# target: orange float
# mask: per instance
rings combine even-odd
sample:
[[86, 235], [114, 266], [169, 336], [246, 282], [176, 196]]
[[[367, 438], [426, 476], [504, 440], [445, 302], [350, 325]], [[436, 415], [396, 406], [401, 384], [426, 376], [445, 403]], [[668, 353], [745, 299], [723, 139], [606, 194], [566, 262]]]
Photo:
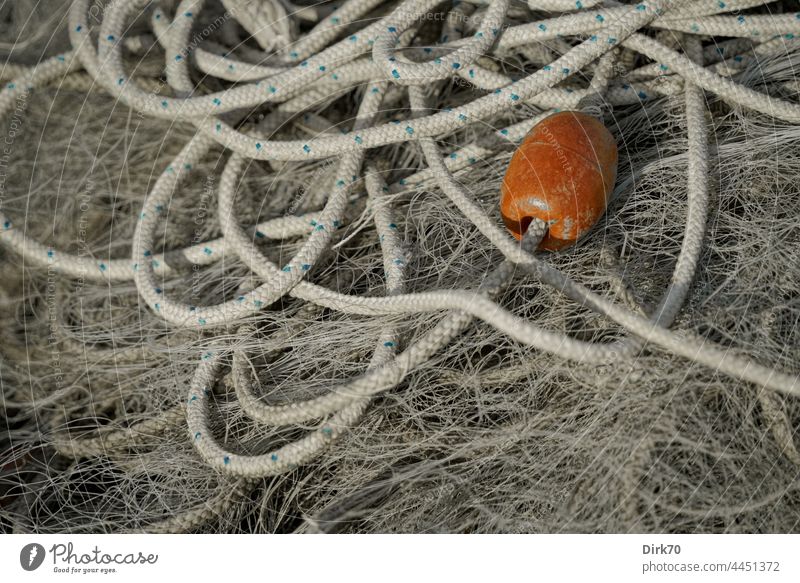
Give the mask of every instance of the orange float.
[[500, 209], [505, 225], [519, 240], [535, 217], [548, 224], [548, 230], [538, 249], [555, 251], [572, 245], [598, 221], [604, 213], [616, 179], [618, 156], [616, 141], [607, 128], [596, 118], [575, 110], [553, 114], [534, 126], [512, 157], [502, 184]]

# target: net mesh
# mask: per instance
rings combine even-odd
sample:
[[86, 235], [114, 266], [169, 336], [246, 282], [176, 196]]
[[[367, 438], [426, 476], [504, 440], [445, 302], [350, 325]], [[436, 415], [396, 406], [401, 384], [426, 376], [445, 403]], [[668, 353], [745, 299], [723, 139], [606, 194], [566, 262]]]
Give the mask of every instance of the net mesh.
[[[367, 316], [339, 311], [290, 296], [210, 330], [172, 325], [142, 299], [137, 282], [71, 277], [1, 246], [0, 297], [2, 408], [0, 440], [0, 525], [13, 532], [795, 532], [800, 520], [800, 456], [796, 448], [800, 408], [797, 398], [735, 378], [650, 344], [631, 357], [603, 364], [572, 361], [519, 342], [479, 319], [369, 402], [361, 418], [310, 461], [273, 476], [247, 477], [209, 467], [187, 432], [187, 393], [200, 358], [223, 343], [245, 355], [254, 395], [272, 405], [306, 401], [365, 373], [386, 330], [396, 330], [400, 348], [416, 344], [451, 312], [409, 312]], [[784, 372], [800, 373], [800, 133], [797, 124], [706, 92], [704, 101], [708, 138], [709, 215], [692, 287], [671, 328]], [[192, 119], [164, 120], [139, 112], [103, 89], [93, 76], [77, 70], [24, 94], [2, 120], [7, 147], [1, 209], [27, 237], [52, 249], [94, 261], [130, 257], [144, 198], [196, 131]], [[690, 152], [683, 78], [661, 72], [644, 79], [656, 90], [645, 98], [617, 99], [651, 61], [635, 51], [620, 48], [602, 107], [603, 119], [620, 144], [619, 173], [612, 201], [600, 224], [575, 247], [543, 258], [575, 282], [637, 313], [651, 314], [671, 280], [686, 228]], [[505, 258], [452, 202], [433, 176], [410, 180], [429, 166], [415, 138], [366, 150], [365, 159], [390, 185], [384, 199], [393, 211], [408, 293], [476, 288]], [[166, 297], [201, 307], [235, 299], [263, 282], [234, 251], [202, 266], [174, 251], [222, 237], [218, 211], [221, 175], [231, 153], [216, 143], [174, 191], [155, 233], [155, 250], [173, 270], [158, 279]], [[339, 158], [248, 161], [236, 191], [235, 220], [244, 227], [279, 217], [320, 213], [339, 174]], [[387, 293], [383, 249], [373, 203], [362, 185], [351, 189], [340, 228], [304, 278], [342, 294], [381, 298]], [[798, 44], [736, 35], [682, 33], [676, 26], [641, 30], [682, 52], [691, 37], [701, 40], [710, 70], [723, 46], [744, 59], [731, 77], [736, 84], [795, 105]], [[477, 144], [488, 149], [452, 176], [499, 227], [498, 193], [514, 144], [497, 140], [496, 131], [549, 110], [530, 101], [436, 136], [443, 156]], [[622, 326], [519, 270], [496, 298], [496, 303], [526, 322], [588, 342], [610, 342], [627, 335]], [[216, 438], [241, 456], [257, 455], [291, 443], [317, 428], [316, 420], [278, 427], [256, 421], [242, 408], [229, 353], [222, 354], [219, 380], [209, 390], [208, 423]], [[297, 5], [264, 1], [260, 24], [293, 40], [284, 48], [262, 46], [232, 17], [195, 45], [228, 57], [270, 65], [276, 52], [312, 37], [318, 22], [363, 3]], [[0, 32], [12, 80], [39, 61], [68, 49], [66, 6], [25, 0], [0, 8]], [[370, 76], [342, 92], [318, 82], [319, 96], [279, 122], [274, 140], [289, 140], [349, 128], [369, 90]], [[504, 48], [501, 42], [476, 60], [485, 69], [520, 78], [533, 73], [586, 39], [582, 33]], [[492, 8], [478, 2], [436, 6], [408, 43], [416, 47], [447, 45], [442, 34], [478, 25]], [[165, 50], [157, 42], [140, 52], [132, 43], [123, 50], [125, 68], [162, 95], [181, 96], [164, 75]], [[472, 102], [486, 93], [453, 73], [437, 84], [430, 97], [437, 112]], [[513, 3], [503, 16], [507, 29], [563, 15], [556, 2]], [[281, 267], [302, 248], [307, 234], [254, 239], [264, 257]], [[798, 5], [788, 2], [738, 2], [746, 7], [723, 15], [772, 18], [781, 25]], [[389, 85], [375, 125], [410, 116], [407, 87]], [[398, 4], [374, 2], [311, 55], [385, 16]], [[188, 64], [197, 96], [230, 89], [235, 85]], [[243, 6], [208, 2], [193, 27], [194, 34]], [[276, 104], [234, 110], [240, 129], [273, 115]], [[597, 70], [594, 64], [556, 87], [565, 94], [585, 90]], [[125, 35], [154, 35], [145, 10]], [[178, 18], [185, 3], [161, 2], [164, 18]], [[113, 6], [89, 5], [98, 27]], [[48, 31], [23, 42], [30, 30]]]

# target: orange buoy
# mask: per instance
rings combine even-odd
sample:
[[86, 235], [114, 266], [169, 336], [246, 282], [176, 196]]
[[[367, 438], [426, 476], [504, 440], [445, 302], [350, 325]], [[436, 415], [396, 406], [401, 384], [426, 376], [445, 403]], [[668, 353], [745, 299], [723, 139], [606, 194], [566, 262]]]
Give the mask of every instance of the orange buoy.
[[555, 251], [570, 246], [586, 233], [603, 215], [616, 178], [618, 155], [615, 139], [606, 127], [594, 117], [577, 111], [555, 113], [534, 126], [512, 157], [502, 184], [501, 213], [506, 226], [519, 240], [535, 217], [548, 223], [548, 230], [538, 249]]

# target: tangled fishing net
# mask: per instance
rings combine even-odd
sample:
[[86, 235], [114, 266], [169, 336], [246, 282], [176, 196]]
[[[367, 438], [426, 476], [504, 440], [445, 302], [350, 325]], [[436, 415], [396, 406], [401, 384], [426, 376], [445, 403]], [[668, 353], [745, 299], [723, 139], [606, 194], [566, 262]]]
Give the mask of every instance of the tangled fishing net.
[[[793, 532], [800, 521], [800, 380], [800, 106], [798, 96], [800, 5], [792, 1], [452, 0], [290, 2], [286, 0], [25, 1], [0, 7], [3, 53], [0, 250], [2, 426], [0, 437], [0, 525], [8, 532]], [[534, 222], [520, 243], [504, 229], [497, 204], [503, 175], [514, 148], [536, 123], [554, 111], [580, 109], [601, 117], [619, 143], [619, 172], [608, 211], [587, 237], [559, 254], [535, 251], [548, 225]]]

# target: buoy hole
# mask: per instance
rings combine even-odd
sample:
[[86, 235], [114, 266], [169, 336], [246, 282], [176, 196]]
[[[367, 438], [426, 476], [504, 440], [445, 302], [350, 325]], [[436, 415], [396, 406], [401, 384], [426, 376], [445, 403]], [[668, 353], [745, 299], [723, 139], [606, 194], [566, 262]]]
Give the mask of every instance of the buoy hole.
[[533, 216], [527, 216], [522, 218], [519, 222], [519, 234], [524, 235], [528, 229], [533, 219]]

